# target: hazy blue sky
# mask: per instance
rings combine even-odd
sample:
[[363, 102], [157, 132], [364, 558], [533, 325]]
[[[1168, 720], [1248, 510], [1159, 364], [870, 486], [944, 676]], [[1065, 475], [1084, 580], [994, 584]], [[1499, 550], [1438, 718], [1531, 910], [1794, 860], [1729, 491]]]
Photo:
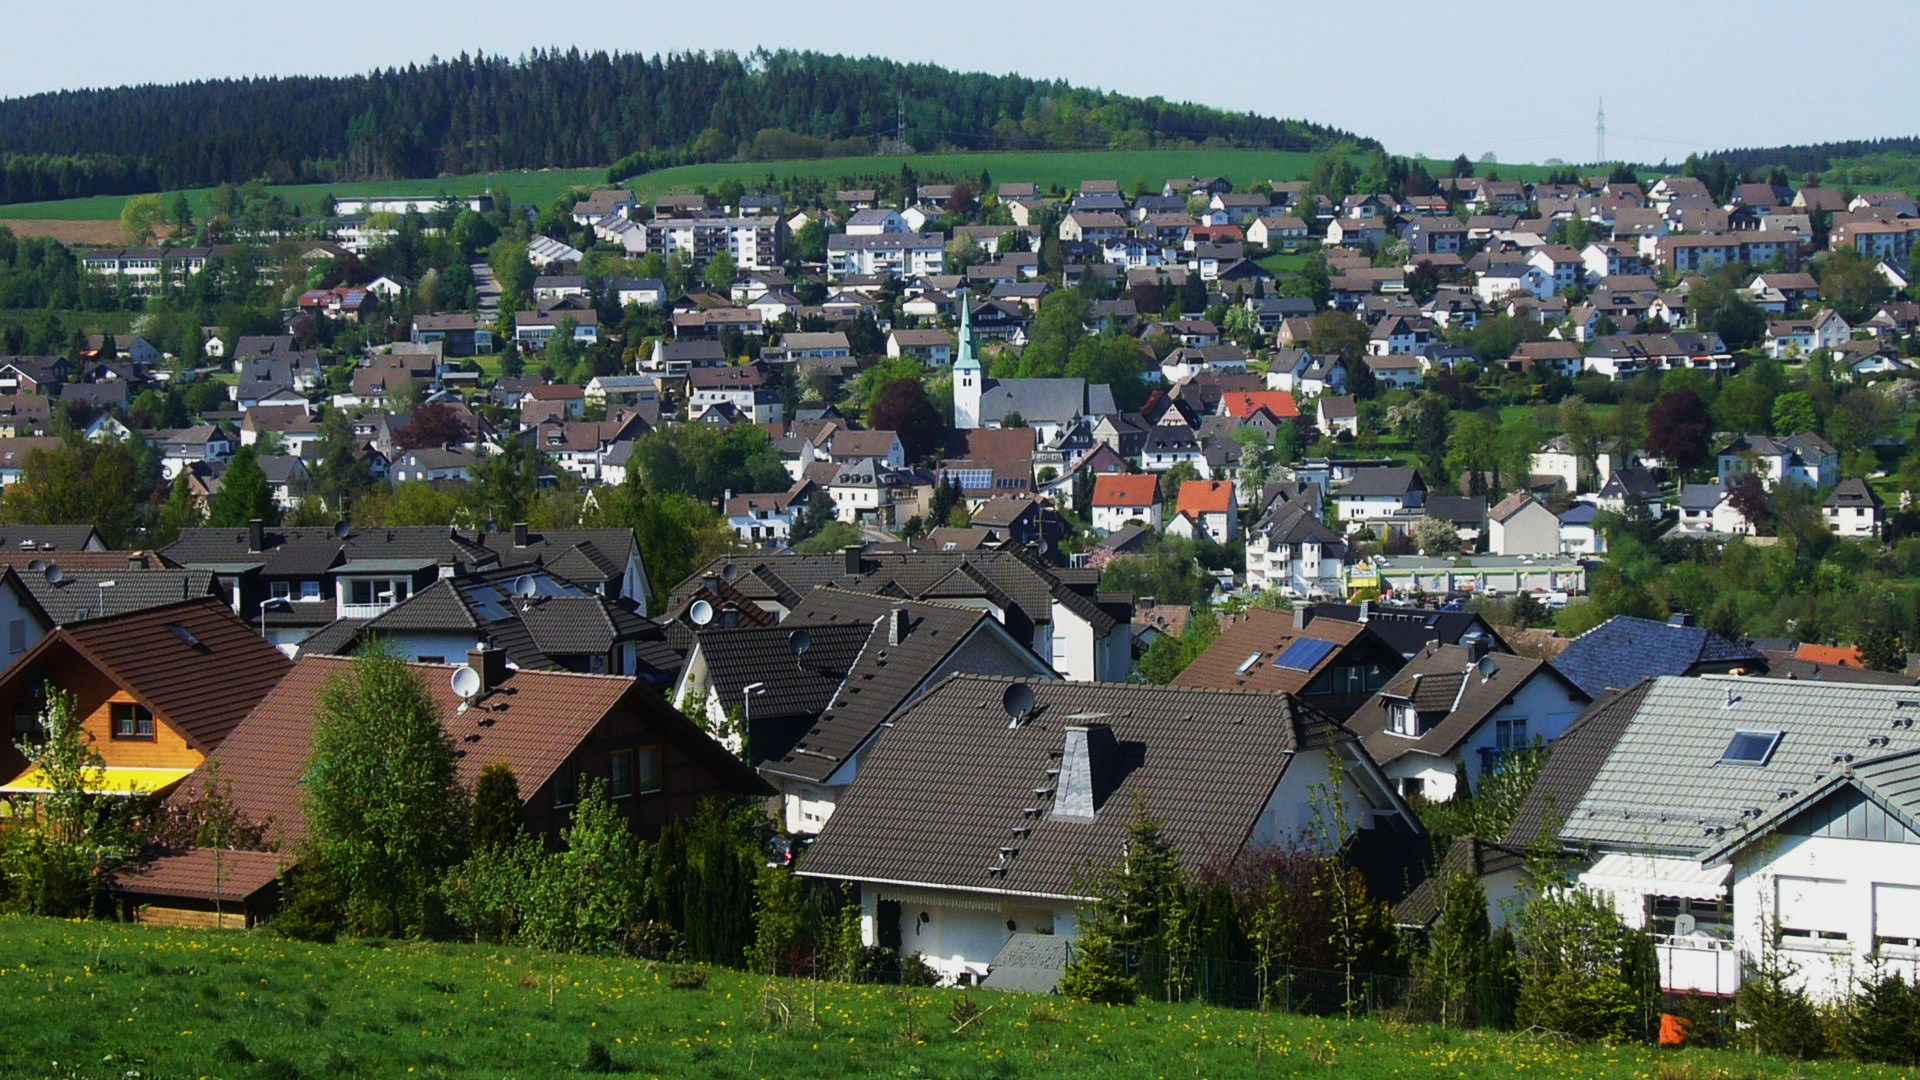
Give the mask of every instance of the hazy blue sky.
[[[1676, 0], [1481, 8], [1398, 0], [1329, 4], [1107, 0], [1098, 4], [906, 3], [806, 0], [785, 3], [544, 3], [539, 0], [394, 0], [373, 6], [292, 5], [255, 0], [196, 0], [170, 5], [114, 0], [7, 4], [6, 33], [16, 44], [0, 67], [0, 97], [64, 88], [238, 75], [351, 72], [473, 51], [508, 54], [553, 45], [649, 52], [790, 47], [895, 58], [1040, 77], [1325, 122], [1379, 138], [1394, 152], [1586, 161], [1594, 158], [1596, 100], [1606, 99], [1608, 157], [1679, 161], [1689, 150], [1920, 133], [1920, 66], [1904, 47], [1920, 28], [1920, 5], [1911, 0], [1748, 0], [1736, 5]], [[69, 42], [57, 48], [19, 48], [18, 42]]]

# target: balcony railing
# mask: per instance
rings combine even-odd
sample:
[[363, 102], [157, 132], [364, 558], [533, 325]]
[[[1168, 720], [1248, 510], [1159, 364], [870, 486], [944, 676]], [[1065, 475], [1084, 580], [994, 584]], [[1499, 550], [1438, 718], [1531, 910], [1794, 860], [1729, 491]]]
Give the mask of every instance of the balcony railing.
[[1740, 986], [1742, 963], [1732, 941], [1696, 935], [1661, 935], [1656, 942], [1662, 988], [1669, 991], [1688, 991], [1720, 995], [1732, 995]]

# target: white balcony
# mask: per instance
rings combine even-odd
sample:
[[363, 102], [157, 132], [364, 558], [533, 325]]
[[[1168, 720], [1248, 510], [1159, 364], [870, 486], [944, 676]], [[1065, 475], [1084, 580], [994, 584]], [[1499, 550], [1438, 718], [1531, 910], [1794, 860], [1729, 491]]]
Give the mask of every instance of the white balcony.
[[1741, 962], [1733, 942], [1695, 934], [1682, 936], [1659, 936], [1656, 945], [1662, 988], [1669, 991], [1686, 991], [1729, 996], [1739, 988], [1741, 976]]

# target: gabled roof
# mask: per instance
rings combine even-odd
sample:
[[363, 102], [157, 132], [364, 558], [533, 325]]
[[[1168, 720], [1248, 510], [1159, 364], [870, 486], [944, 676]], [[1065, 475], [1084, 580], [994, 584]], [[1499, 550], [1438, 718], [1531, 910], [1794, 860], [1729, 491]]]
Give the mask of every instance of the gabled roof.
[[0, 678], [0, 687], [33, 677], [45, 658], [69, 649], [156, 714], [203, 754], [215, 748], [292, 667], [284, 655], [234, 614], [219, 597], [209, 596], [152, 607], [135, 612], [73, 622], [60, 626], [17, 659]]
[[1396, 926], [1429, 929], [1441, 914], [1445, 884], [1455, 875], [1468, 874], [1478, 879], [1494, 873], [1521, 868], [1525, 861], [1525, 852], [1521, 849], [1470, 836], [1453, 839], [1436, 866], [1394, 910]]
[[1762, 840], [1800, 816], [1811, 813], [1819, 817], [1824, 803], [1843, 813], [1848, 807], [1836, 797], [1849, 789], [1890, 818], [1889, 825], [1904, 830], [1904, 836], [1888, 835], [1887, 840], [1903, 839], [1920, 841], [1920, 747], [1875, 757], [1860, 764], [1843, 763], [1837, 771], [1807, 791], [1779, 802], [1739, 831], [1716, 844], [1700, 857], [1709, 867], [1732, 859], [1748, 846]]
[[[1331, 619], [1314, 619], [1304, 627], [1296, 627], [1296, 612], [1250, 609], [1220, 631], [1220, 636], [1171, 683], [1178, 687], [1298, 693], [1332, 665], [1355, 642], [1368, 636], [1363, 624]], [[1301, 650], [1290, 654], [1289, 649], [1298, 644]], [[1291, 661], [1284, 665], [1277, 662], [1284, 657]], [[1385, 652], [1385, 643], [1373, 640]]]
[[[1586, 779], [1560, 799], [1559, 841], [1605, 850], [1703, 857], [1771, 814], [1779, 805], [1814, 791], [1858, 759], [1920, 750], [1920, 730], [1899, 723], [1920, 708], [1913, 688], [1711, 676], [1703, 678], [1660, 677], [1644, 683], [1617, 719], [1618, 732], [1604, 753], [1580, 761]], [[1540, 782], [1544, 787], [1560, 765], [1568, 735], [1558, 741]]]
[[[724, 748], [639, 681], [626, 677], [509, 669], [498, 690], [474, 699], [464, 713], [450, 683], [452, 665], [409, 664], [438, 711], [443, 729], [456, 745], [458, 779], [469, 791], [484, 767], [499, 762], [512, 767], [524, 798], [539, 790], [603, 719], [625, 713], [719, 775], [732, 791], [767, 794], [767, 787]], [[330, 680], [351, 674], [353, 660], [317, 655], [300, 660], [235, 730], [202, 770], [217, 766], [222, 784], [230, 784], [233, 804], [252, 821], [272, 822], [284, 848], [305, 837], [300, 780], [306, 771], [323, 692]]]
[[[957, 648], [978, 630], [1005, 635], [1005, 630], [987, 611], [935, 602], [914, 601], [829, 587], [812, 591], [781, 625], [791, 630], [817, 623], [864, 623], [874, 629], [849, 667], [826, 710], [783, 758], [762, 765], [764, 772], [818, 782], [830, 777], [864, 745], [895, 710], [921, 692]], [[1033, 657], [1034, 678], [1045, 678], [1052, 670], [1039, 658]], [[898, 611], [902, 623], [897, 634], [890, 622]], [[1008, 636], [1007, 645], [1019, 648]]]
[[1628, 616], [1617, 616], [1577, 637], [1554, 661], [1562, 673], [1590, 695], [1633, 686], [1648, 676], [1690, 674], [1702, 666], [1750, 668], [1764, 673], [1767, 663], [1765, 657], [1752, 647], [1735, 643], [1709, 629], [1676, 621], [1663, 622]]
[[1177, 498], [1176, 514], [1197, 516], [1210, 513], [1236, 513], [1233, 482], [1220, 480], [1189, 480], [1182, 482]]
[[[1112, 865], [1122, 854], [1136, 805], [1152, 811], [1184, 865], [1194, 870], [1236, 856], [1246, 844], [1273, 791], [1297, 755], [1322, 748], [1342, 734], [1336, 722], [1287, 695], [1236, 693], [1118, 684], [1027, 681], [1035, 704], [1023, 723], [1013, 724], [1001, 704], [1014, 679], [956, 674], [895, 717], [862, 763], [858, 781], [841, 801], [803, 864], [803, 875], [1057, 898], [1084, 897], [1086, 868]], [[1064, 818], [1037, 789], [1055, 789], [1068, 725], [1110, 732], [1093, 755], [1091, 815]]]
[[[1442, 758], [1453, 754], [1462, 742], [1533, 679], [1541, 676], [1559, 683], [1571, 701], [1584, 704], [1592, 700], [1543, 660], [1492, 651], [1476, 662], [1468, 648], [1434, 644], [1412, 658], [1388, 684], [1349, 718], [1348, 724], [1377, 763], [1384, 765], [1413, 751]], [[1410, 704], [1421, 716], [1421, 721], [1434, 720], [1418, 738], [1389, 732], [1389, 709], [1400, 704]]]
[[1095, 476], [1092, 505], [1096, 507], [1150, 507], [1157, 501], [1157, 477], [1150, 474], [1107, 473]]
[[164, 569], [133, 569], [126, 566], [123, 555], [115, 554], [122, 564], [114, 569], [62, 567], [57, 584], [44, 573], [7, 567], [0, 576], [11, 578], [52, 625], [85, 619], [124, 613], [214, 594], [214, 575], [207, 571]]
[[1376, 497], [1383, 496], [1402, 497], [1415, 490], [1424, 490], [1425, 486], [1414, 467], [1408, 466], [1357, 468], [1350, 482], [1344, 487], [1335, 492], [1335, 497]]

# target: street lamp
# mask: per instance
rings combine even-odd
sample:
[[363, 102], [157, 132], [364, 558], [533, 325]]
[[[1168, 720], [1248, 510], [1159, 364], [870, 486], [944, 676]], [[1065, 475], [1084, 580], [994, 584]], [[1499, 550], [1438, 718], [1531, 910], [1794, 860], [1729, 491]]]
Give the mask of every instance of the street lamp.
[[763, 693], [766, 689], [766, 683], [762, 681], [749, 684], [743, 687], [742, 692], [744, 713], [743, 718], [743, 726], [746, 730], [742, 732], [743, 745], [751, 730], [751, 704], [754, 696]]
[[267, 638], [267, 613], [271, 610], [292, 610], [292, 604], [288, 598], [271, 598], [262, 602], [260, 609], [260, 632], [263, 640]]
[[97, 581], [97, 595], [96, 614], [100, 616], [107, 615], [104, 596], [105, 590], [117, 586], [117, 581], [112, 579]]

